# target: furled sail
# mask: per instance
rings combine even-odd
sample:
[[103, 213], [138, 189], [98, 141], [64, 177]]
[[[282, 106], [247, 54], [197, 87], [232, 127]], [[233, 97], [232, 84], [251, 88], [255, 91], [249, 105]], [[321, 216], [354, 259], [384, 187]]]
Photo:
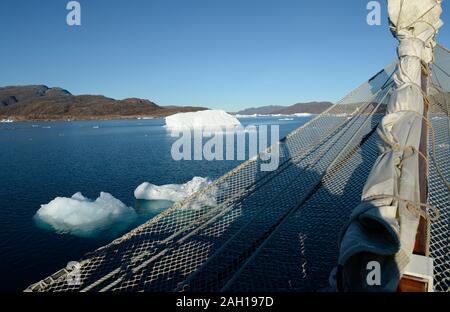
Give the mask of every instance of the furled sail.
[[[420, 148], [424, 119], [425, 92], [422, 77], [423, 65], [427, 68], [433, 61], [436, 33], [443, 23], [440, 19], [442, 11], [441, 0], [388, 0], [388, 7], [391, 30], [394, 36], [399, 40], [398, 53], [398, 67], [394, 77], [396, 86], [387, 108], [386, 114], [379, 125], [378, 134], [383, 141], [382, 152], [374, 166], [363, 190], [362, 202], [354, 211], [340, 241], [339, 269], [337, 276], [337, 286], [346, 291], [395, 291], [413, 252], [422, 209], [424, 205], [421, 195], [419, 162], [424, 161], [425, 155], [420, 152]], [[368, 283], [367, 278], [370, 263], [379, 263], [381, 279], [378, 284]]]

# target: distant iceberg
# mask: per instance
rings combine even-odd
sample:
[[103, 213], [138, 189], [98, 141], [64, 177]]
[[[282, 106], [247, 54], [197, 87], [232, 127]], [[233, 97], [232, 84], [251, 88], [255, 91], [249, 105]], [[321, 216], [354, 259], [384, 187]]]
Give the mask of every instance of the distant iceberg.
[[242, 125], [236, 117], [229, 114], [222, 110], [208, 110], [204, 111], [184, 113], [180, 113], [166, 117], [165, 120], [166, 124], [165, 127], [170, 130], [189, 129], [219, 130], [231, 129], [235, 128], [242, 127]]
[[208, 186], [211, 182], [209, 178], [195, 177], [192, 180], [184, 184], [171, 184], [159, 186], [152, 184], [147, 182], [143, 183], [137, 187], [134, 193], [136, 199], [153, 200], [165, 200], [175, 202], [179, 202], [193, 194], [198, 191]]
[[71, 198], [57, 197], [46, 205], [42, 205], [35, 215], [35, 219], [39, 226], [49, 229], [52, 229], [59, 233], [68, 233], [76, 236], [85, 237], [96, 236], [105, 232], [114, 235], [127, 229], [135, 220], [137, 215], [134, 209], [127, 206], [119, 200], [112, 196], [111, 194], [102, 192], [98, 198], [94, 201], [85, 197], [80, 193], [74, 194]]
[[279, 121], [292, 121], [295, 119], [293, 118], [283, 118], [279, 119]]
[[297, 117], [310, 117], [314, 115], [315, 114], [305, 113], [297, 113], [293, 114], [260, 114], [246, 115], [242, 115], [238, 114], [234, 116], [237, 118], [255, 118], [262, 117], [260, 118], [269, 117], [284, 117], [288, 118]]
[[294, 116], [299, 117], [310, 117], [314, 115], [310, 113], [297, 113], [295, 114], [294, 115]]
[[238, 118], [257, 118], [263, 116], [263, 115], [256, 114], [250, 115], [246, 115], [236, 114], [235, 117]]

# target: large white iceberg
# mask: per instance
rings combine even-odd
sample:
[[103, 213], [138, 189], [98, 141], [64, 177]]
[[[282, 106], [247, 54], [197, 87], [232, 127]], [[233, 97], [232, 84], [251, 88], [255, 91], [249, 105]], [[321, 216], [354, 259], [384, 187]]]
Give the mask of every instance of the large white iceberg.
[[224, 130], [242, 127], [242, 125], [238, 119], [222, 110], [207, 110], [203, 111], [186, 113], [180, 113], [166, 117], [165, 120], [166, 124], [166, 128], [173, 130], [182, 129], [193, 129], [216, 130]]
[[137, 215], [134, 209], [127, 206], [119, 200], [112, 196], [111, 194], [102, 192], [98, 198], [94, 201], [85, 197], [80, 193], [74, 194], [71, 198], [57, 197], [46, 205], [42, 205], [35, 215], [35, 219], [39, 225], [52, 229], [59, 233], [69, 233], [77, 236], [86, 237], [95, 236], [100, 233], [106, 232], [110, 233], [115, 232], [116, 234], [128, 228], [135, 220]]
[[208, 186], [211, 182], [209, 178], [195, 177], [192, 180], [184, 184], [171, 184], [159, 186], [147, 182], [143, 183], [137, 187], [134, 193], [136, 199], [147, 200], [165, 200], [175, 202], [179, 202], [193, 194], [198, 191]]

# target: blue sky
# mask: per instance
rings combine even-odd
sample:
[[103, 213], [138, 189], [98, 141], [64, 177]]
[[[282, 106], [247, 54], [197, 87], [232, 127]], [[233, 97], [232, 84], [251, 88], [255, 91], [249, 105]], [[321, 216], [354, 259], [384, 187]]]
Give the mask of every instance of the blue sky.
[[[368, 26], [366, 20], [368, 0], [324, 1], [280, 0], [80, 0], [82, 9], [82, 26], [69, 28], [66, 23], [66, 0], [1, 0], [0, 37], [0, 86], [23, 84], [43, 84], [63, 87], [75, 94], [101, 94], [115, 98], [138, 97], [147, 98], [161, 105], [198, 105], [235, 111], [247, 107], [269, 105], [289, 105], [299, 102], [318, 100], [336, 101], [394, 59], [396, 41], [389, 32], [386, 13], [383, 7], [382, 26]], [[443, 45], [450, 46], [450, 21], [448, 3], [444, 3], [444, 26], [438, 38]]]

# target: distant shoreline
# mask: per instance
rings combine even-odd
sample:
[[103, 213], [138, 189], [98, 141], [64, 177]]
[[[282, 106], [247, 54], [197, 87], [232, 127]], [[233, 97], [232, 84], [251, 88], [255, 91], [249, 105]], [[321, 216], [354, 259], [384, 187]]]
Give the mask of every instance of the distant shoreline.
[[[122, 120], [163, 118], [175, 114], [208, 110], [208, 108], [191, 106], [161, 106], [147, 99], [133, 98], [118, 100], [99, 95], [73, 95], [68, 91], [59, 87], [50, 88], [44, 85], [29, 85], [25, 86], [14, 86], [0, 87], [0, 121], [8, 122], [8, 120], [37, 122], [103, 120]], [[322, 113], [334, 105], [330, 102], [310, 102], [306, 103], [299, 103], [289, 106], [267, 106], [245, 109], [231, 114], [244, 117], [275, 116], [314, 115]]]
[[0, 87], [0, 119], [12, 119], [16, 121], [52, 121], [75, 120], [100, 120], [123, 119], [152, 118], [160, 118], [183, 112], [189, 112], [205, 110], [205, 107], [183, 106], [161, 106], [147, 99], [133, 98], [118, 100], [99, 95], [72, 95], [69, 91], [58, 87], [50, 88], [44, 85], [29, 85], [27, 86], [16, 86]]
[[[0, 124], [4, 123], [29, 122], [55, 122], [59, 121], [64, 122], [87, 121], [111, 121], [118, 120], [116, 121], [125, 120], [147, 120], [162, 119], [167, 117], [171, 115], [159, 115], [157, 116], [113, 116], [102, 118], [97, 117], [67, 118], [54, 118], [36, 119], [18, 118], [12, 117], [0, 116]], [[270, 115], [238, 115], [232, 114], [237, 118], [258, 118], [271, 117], [275, 118], [290, 117], [294, 118], [297, 117], [303, 117], [314, 116], [318, 114], [312, 114], [306, 113], [304, 114], [288, 114], [282, 115], [278, 114]], [[9, 120], [11, 121], [4, 121]]]
[[0, 117], [0, 123], [9, 123], [7, 122], [1, 122], [3, 120], [12, 120], [12, 123], [17, 122], [53, 122], [60, 121], [64, 122], [81, 121], [101, 121], [124, 120], [143, 120], [162, 119], [168, 116], [120, 116], [96, 117], [88, 117], [66, 118], [42, 118], [37, 119], [19, 118], [3, 116]]

